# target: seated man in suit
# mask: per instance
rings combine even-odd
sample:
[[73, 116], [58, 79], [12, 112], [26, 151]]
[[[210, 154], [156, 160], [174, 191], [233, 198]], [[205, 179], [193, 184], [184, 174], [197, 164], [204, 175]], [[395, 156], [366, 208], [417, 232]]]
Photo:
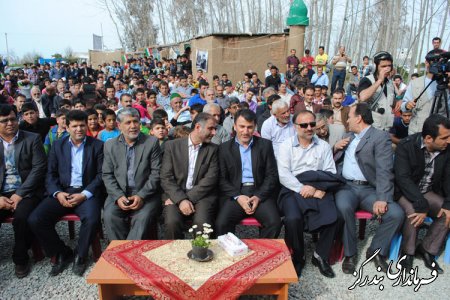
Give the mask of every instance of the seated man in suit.
[[47, 164], [47, 160], [40, 136], [36, 134], [20, 130], [15, 106], [0, 104], [0, 138], [2, 142], [0, 146], [0, 224], [6, 217], [13, 217], [13, 226], [15, 242], [13, 252], [13, 261], [15, 265], [15, 274], [18, 278], [22, 278], [28, 275], [30, 270], [29, 261], [28, 250], [31, 246], [32, 234], [27, 221], [29, 215], [38, 204], [44, 192], [44, 181]]
[[87, 266], [89, 245], [95, 237], [98, 227], [101, 223], [102, 191], [103, 184], [101, 179], [103, 158], [103, 142], [94, 138], [86, 136], [87, 126], [87, 114], [77, 110], [71, 110], [66, 117], [67, 130], [70, 135], [54, 142], [49, 154], [49, 162], [46, 182], [48, 197], [42, 201], [29, 217], [29, 223], [48, 257], [56, 256], [56, 261], [50, 272], [50, 276], [55, 276], [62, 272], [74, 259], [73, 251], [59, 238], [54, 226], [62, 216], [73, 213], [80, 217], [81, 221], [78, 243], [76, 250], [76, 255], [72, 270], [75, 275], [82, 276]]
[[343, 272], [351, 275], [355, 271], [357, 259], [357, 245], [355, 211], [361, 209], [371, 212], [378, 217], [380, 223], [366, 254], [366, 258], [371, 257], [378, 248], [380, 252], [372, 259], [376, 267], [380, 266], [382, 271], [386, 272], [388, 266], [385, 259], [389, 252], [391, 240], [403, 224], [404, 214], [400, 206], [394, 202], [393, 165], [393, 154], [390, 137], [388, 133], [377, 129], [371, 126], [373, 122], [372, 113], [367, 103], [360, 103], [350, 108], [348, 119], [350, 133], [345, 136], [350, 138], [350, 142], [344, 149], [336, 154], [335, 158], [338, 165], [338, 169], [347, 182], [335, 195], [336, 205], [340, 214], [339, 218], [345, 222], [343, 233], [344, 254], [345, 258], [342, 265]]
[[[408, 272], [413, 266], [413, 258], [416, 252], [423, 258], [426, 267], [436, 271], [441, 275], [443, 271], [437, 263], [435, 258], [446, 238], [449, 230], [450, 220], [450, 146], [450, 120], [438, 114], [434, 114], [427, 118], [423, 125], [422, 132], [411, 135], [400, 141], [396, 149], [395, 161], [394, 163], [396, 190], [396, 198], [400, 197], [398, 202], [405, 212], [407, 217], [403, 225], [402, 238], [402, 249], [407, 258], [401, 262]], [[427, 216], [433, 217], [433, 221], [428, 230], [421, 244], [416, 249], [416, 241], [419, 227]]]
[[216, 120], [212, 115], [205, 113], [198, 113], [192, 124], [192, 131], [188, 137], [170, 141], [165, 144], [165, 151], [161, 168], [161, 185], [164, 192], [163, 196], [165, 227], [165, 239], [179, 239], [183, 238], [184, 221], [188, 218], [192, 218], [193, 224], [202, 229], [204, 223], [213, 224], [217, 198], [216, 191], [219, 173], [218, 146], [210, 142], [216, 131]]
[[281, 228], [281, 220], [276, 207], [276, 198], [278, 190], [278, 175], [276, 162], [271, 142], [265, 139], [252, 136], [256, 126], [256, 115], [252, 110], [245, 109], [236, 112], [234, 128], [236, 133], [235, 138], [219, 146], [220, 177], [219, 182], [219, 187], [221, 198], [221, 205], [216, 222], [216, 234], [221, 235], [230, 232], [234, 232], [235, 226], [244, 218], [253, 216], [263, 225], [260, 234], [260, 238], [277, 238]]
[[305, 263], [305, 256], [303, 231], [318, 232], [320, 236], [312, 258], [312, 263], [319, 268], [320, 274], [330, 278], [336, 277], [327, 260], [333, 244], [336, 228], [337, 213], [332, 192], [328, 192], [327, 186], [319, 187], [313, 182], [303, 180], [305, 174], [312, 171], [316, 177], [322, 176], [320, 172], [327, 172], [327, 177], [332, 178], [336, 173], [336, 169], [332, 154], [331, 147], [324, 141], [316, 137], [313, 130], [316, 126], [315, 116], [311, 111], [303, 110], [295, 114], [293, 118], [297, 134], [289, 138], [282, 143], [279, 150], [278, 169], [279, 176], [282, 187], [279, 197], [280, 209], [285, 217], [284, 221], [286, 234], [285, 239], [288, 246], [293, 250], [292, 259], [299, 278]]
[[108, 194], [104, 210], [104, 220], [109, 240], [140, 240], [149, 238], [150, 225], [156, 221], [161, 211], [160, 190], [160, 179], [159, 172], [161, 164], [161, 151], [158, 139], [152, 136], [145, 135], [140, 132], [140, 113], [134, 108], [123, 108], [117, 115], [121, 135], [106, 142], [104, 149], [105, 155], [103, 167], [103, 180]]

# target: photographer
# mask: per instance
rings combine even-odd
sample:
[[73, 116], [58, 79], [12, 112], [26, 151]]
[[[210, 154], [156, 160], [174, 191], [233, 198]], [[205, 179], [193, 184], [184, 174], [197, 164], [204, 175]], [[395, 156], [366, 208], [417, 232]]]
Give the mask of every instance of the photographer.
[[360, 81], [357, 94], [360, 102], [367, 102], [371, 108], [374, 121], [373, 126], [378, 129], [388, 131], [392, 126], [394, 118], [392, 111], [392, 106], [395, 96], [393, 84], [389, 79], [389, 75], [392, 69], [393, 59], [390, 53], [383, 51], [375, 54], [374, 58], [375, 68], [375, 72], [365, 77]]
[[[430, 71], [431, 60], [432, 56], [427, 55], [425, 59], [426, 74], [410, 82], [403, 98], [402, 110], [412, 110], [412, 116], [408, 130], [408, 134], [410, 135], [421, 131], [424, 121], [430, 114], [435, 92], [437, 88], [437, 83], [433, 79], [433, 75]], [[430, 85], [424, 93], [418, 98], [421, 93], [430, 83]]]

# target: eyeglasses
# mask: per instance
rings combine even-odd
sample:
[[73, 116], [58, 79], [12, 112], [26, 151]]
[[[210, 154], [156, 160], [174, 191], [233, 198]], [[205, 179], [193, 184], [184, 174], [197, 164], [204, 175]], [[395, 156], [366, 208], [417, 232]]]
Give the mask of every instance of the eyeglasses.
[[308, 123], [293, 123], [296, 125], [304, 129], [308, 128], [309, 125], [310, 127], [313, 128], [316, 126], [316, 122], [310, 122]]
[[7, 118], [5, 119], [0, 119], [0, 123], [5, 124], [7, 124], [9, 122], [14, 123], [18, 121], [17, 118]]

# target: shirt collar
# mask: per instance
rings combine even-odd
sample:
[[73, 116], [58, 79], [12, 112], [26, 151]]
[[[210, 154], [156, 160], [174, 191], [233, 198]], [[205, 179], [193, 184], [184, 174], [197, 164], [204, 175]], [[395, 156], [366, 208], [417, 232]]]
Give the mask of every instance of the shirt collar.
[[372, 126], [368, 126], [368, 127], [361, 131], [360, 133], [356, 134], [355, 133], [355, 137], [359, 139], [363, 138], [363, 137], [366, 133], [371, 127]]
[[[239, 145], [240, 146], [244, 147], [245, 146], [241, 143], [240, 142], [237, 138], [236, 136], [235, 138], [235, 143]], [[252, 141], [250, 141], [248, 146], [247, 149], [252, 147], [253, 143], [253, 136], [251, 140]]]
[[[69, 142], [71, 146], [75, 146], [76, 147], [73, 143], [70, 136], [69, 135], [68, 142]], [[84, 140], [83, 141], [79, 147], [81, 146], [85, 146], [84, 145], [86, 142], [87, 137], [85, 136]]]
[[[297, 133], [293, 138], [293, 142], [292, 147], [299, 147], [300, 145]], [[312, 142], [309, 147], [312, 145], [317, 145], [319, 143], [319, 139], [315, 134], [312, 139]]]
[[17, 141], [19, 133], [19, 130], [18, 130], [15, 135], [11, 141], [12, 142], [8, 142], [4, 140], [4, 139], [0, 137], [0, 140], [2, 140], [2, 142], [10, 145], [11, 144], [15, 143]]
[[202, 143], [198, 144], [199, 145], [194, 145], [191, 139], [191, 135], [189, 135], [188, 140], [188, 147], [191, 147], [195, 149], [200, 148], [202, 145]]

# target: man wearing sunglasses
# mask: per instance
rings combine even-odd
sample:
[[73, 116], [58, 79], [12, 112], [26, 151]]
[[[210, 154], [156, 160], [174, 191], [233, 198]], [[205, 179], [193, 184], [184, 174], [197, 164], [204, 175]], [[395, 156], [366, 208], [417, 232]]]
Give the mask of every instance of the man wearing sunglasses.
[[[335, 157], [338, 170], [346, 180], [346, 184], [336, 192], [335, 197], [340, 219], [345, 223], [343, 234], [344, 253], [345, 257], [342, 266], [343, 273], [352, 274], [356, 270], [357, 256], [357, 239], [356, 234], [355, 211], [361, 209], [370, 212], [377, 216], [380, 223], [366, 254], [366, 258], [374, 256], [372, 260], [377, 268], [380, 267], [384, 273], [388, 268], [386, 261], [392, 239], [402, 226], [404, 217], [403, 209], [393, 200], [394, 192], [393, 155], [392, 144], [389, 134], [373, 127], [374, 121], [370, 107], [367, 103], [358, 103], [350, 109], [348, 121], [350, 133], [345, 136], [350, 138], [348, 145], [344, 146], [343, 150], [336, 153]], [[375, 254], [378, 249], [379, 253]]]
[[295, 126], [296, 134], [286, 139], [279, 147], [278, 161], [278, 171], [280, 182], [283, 186], [279, 198], [280, 210], [285, 217], [284, 221], [286, 234], [285, 236], [286, 244], [293, 250], [292, 259], [299, 278], [305, 263], [305, 257], [303, 231], [318, 232], [320, 236], [312, 258], [312, 263], [319, 268], [321, 274], [332, 279], [335, 275], [328, 262], [328, 258], [334, 239], [336, 227], [337, 213], [332, 193], [327, 192], [324, 187], [315, 189], [314, 184], [302, 180], [302, 176], [312, 170], [314, 177], [325, 176], [330, 179], [337, 173], [331, 149], [327, 142], [319, 139], [315, 134], [316, 121], [314, 113], [304, 110], [295, 114], [293, 118]]

